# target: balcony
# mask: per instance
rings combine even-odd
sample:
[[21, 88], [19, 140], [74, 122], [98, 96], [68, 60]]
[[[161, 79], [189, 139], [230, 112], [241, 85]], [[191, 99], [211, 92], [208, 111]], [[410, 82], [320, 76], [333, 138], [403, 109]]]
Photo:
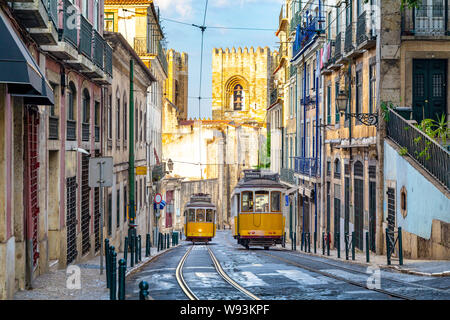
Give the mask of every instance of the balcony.
[[344, 47], [345, 54], [349, 54], [353, 49], [354, 51], [353, 38], [353, 25], [351, 22], [346, 28], [345, 36]]
[[274, 89], [273, 89], [270, 95], [270, 106], [271, 106], [277, 102], [278, 98], [278, 89], [276, 88]]
[[343, 35], [341, 31], [336, 37], [335, 44], [335, 53], [334, 55], [336, 62], [340, 60], [341, 59], [343, 54], [342, 49]]
[[283, 4], [280, 11], [279, 18], [279, 23], [277, 33], [282, 31], [286, 31], [287, 29], [288, 24], [288, 20], [286, 16], [285, 15], [285, 11], [286, 9], [284, 4]]
[[166, 57], [164, 50], [164, 49], [161, 44], [161, 42], [158, 42], [158, 47], [157, 45], [158, 50], [157, 55], [163, 69], [166, 74], [168, 74], [168, 65]]
[[134, 40], [134, 49], [136, 53], [140, 56], [147, 55], [149, 52], [147, 44], [147, 38], [145, 37], [135, 37]]
[[293, 57], [297, 56], [297, 55], [308, 47], [318, 35], [319, 20], [318, 17], [314, 17], [307, 25], [304, 29], [299, 29], [299, 33], [296, 36], [293, 46]]
[[58, 140], [59, 138], [59, 117], [49, 116], [49, 136], [48, 136], [50, 140]]
[[427, 5], [420, 5], [416, 8], [404, 8], [402, 12], [401, 29], [402, 27], [402, 36], [422, 36], [427, 37], [446, 36], [450, 36], [450, 17], [449, 0], [439, 3], [441, 4]]
[[289, 184], [295, 185], [296, 183], [294, 175], [294, 170], [287, 168], [281, 168], [280, 171], [280, 180], [285, 182]]
[[320, 177], [319, 164], [320, 163], [319, 159], [315, 158], [298, 157], [294, 157], [294, 167], [295, 173], [296, 173], [304, 175], [311, 177]]
[[32, 1], [20, 2], [14, 2], [14, 14], [19, 22], [25, 27], [28, 28], [30, 35], [38, 44], [46, 45], [51, 44], [56, 44], [58, 37], [57, 24], [58, 26], [57, 1], [59, 0], [30, 0]]
[[292, 32], [296, 31], [297, 26], [301, 23], [301, 16], [300, 12], [296, 12], [292, 18], [291, 17], [290, 24], [290, 32]]
[[374, 47], [376, 44], [376, 32], [374, 29], [375, 22], [372, 19], [372, 13], [368, 14], [366, 10], [358, 17], [357, 21], [356, 40], [356, 44], [358, 49], [368, 49]]
[[80, 18], [80, 32], [79, 47], [80, 53], [84, 54], [88, 59], [91, 59], [92, 53], [92, 46], [93, 28], [92, 26], [85, 17], [81, 15]]
[[89, 141], [90, 135], [90, 124], [88, 123], [82, 123], [82, 141]]
[[104, 58], [105, 42], [106, 42], [100, 34], [95, 30], [94, 29], [93, 37], [93, 41], [94, 45], [93, 50], [94, 48], [93, 55], [93, 61], [95, 65], [102, 69], [104, 68]]
[[450, 192], [450, 153], [440, 145], [402, 117], [396, 112], [391, 109], [389, 109], [387, 125], [387, 137], [397, 144], [403, 150], [426, 171], [431, 175]]
[[67, 140], [71, 141], [75, 141], [76, 139], [76, 121], [74, 120], [67, 120], [66, 127], [66, 136]]

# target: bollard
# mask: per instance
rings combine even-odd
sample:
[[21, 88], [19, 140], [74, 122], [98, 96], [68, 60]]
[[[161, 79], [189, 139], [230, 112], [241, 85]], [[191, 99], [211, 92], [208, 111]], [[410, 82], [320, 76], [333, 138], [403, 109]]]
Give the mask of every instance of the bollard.
[[296, 232], [294, 232], [294, 251], [296, 251]]
[[109, 239], [105, 239], [105, 260], [106, 278], [107, 288], [110, 288], [110, 276], [109, 259], [110, 248], [109, 243]]
[[317, 251], [316, 245], [317, 239], [317, 234], [315, 230], [314, 233], [314, 240], [313, 238], [314, 242], [314, 252], [316, 255]]
[[139, 252], [138, 250], [139, 261], [142, 261], [142, 239], [141, 235], [138, 236]]
[[291, 230], [290, 235], [291, 245], [291, 249], [292, 251], [294, 247], [293, 244], [293, 233]]
[[149, 257], [151, 255], [150, 248], [150, 234], [146, 234], [146, 257]]
[[330, 256], [330, 232], [328, 232], [327, 235], [327, 256]]
[[124, 239], [124, 247], [123, 258], [125, 262], [125, 265], [127, 265], [128, 254], [129, 244], [129, 243], [127, 235]]
[[304, 232], [302, 232], [301, 235], [301, 251], [303, 251], [304, 245]]
[[171, 244], [170, 243], [170, 235], [168, 232], [167, 237], [167, 248], [170, 248]]
[[135, 264], [138, 264], [139, 260], [138, 261], [139, 255], [139, 245], [138, 236], [136, 236], [138, 235], [134, 236], [135, 246]]
[[160, 249], [160, 233], [158, 233], [157, 238], [157, 250], [159, 253]]
[[134, 254], [135, 246], [134, 235], [132, 234], [131, 233], [129, 241], [130, 243], [130, 267], [133, 267], [134, 265]]
[[[111, 277], [110, 282], [111, 280], [110, 287], [110, 300], [116, 300], [116, 295], [117, 275], [117, 264], [116, 262], [117, 254], [115, 251], [112, 251], [111, 254]], [[110, 248], [113, 250], [114, 246]]]
[[337, 257], [340, 258], [340, 232], [337, 232], [336, 235], [336, 245], [337, 253]]
[[118, 278], [119, 276], [118, 285], [118, 300], [125, 300], [125, 282], [126, 266], [127, 268], [126, 262], [124, 259], [120, 259], [119, 262], [119, 273]]
[[346, 260], [349, 260], [348, 242], [348, 237], [349, 235], [346, 231], [345, 236], [345, 248]]
[[402, 265], [403, 265], [403, 259], [402, 242], [402, 228], [400, 227], [398, 227], [398, 236], [399, 252], [399, 264]]
[[366, 244], [366, 262], [368, 263], [370, 261], [369, 246], [369, 234], [370, 233], [366, 232], [366, 238], [365, 236]]
[[141, 281], [139, 284], [140, 291], [139, 292], [139, 300], [146, 300], [148, 296], [149, 293], [148, 292], [149, 285], [148, 284], [146, 281]]
[[322, 254], [325, 255], [325, 234], [326, 233], [322, 232], [322, 252], [323, 250]]
[[387, 227], [385, 231], [386, 233], [386, 248], [387, 260], [387, 264], [389, 265], [391, 264], [390, 255], [390, 247], [389, 238], [388, 229]]
[[355, 240], [356, 242], [355, 237], [355, 232], [352, 232], [352, 243], [351, 241], [352, 245], [352, 260], [355, 260]]

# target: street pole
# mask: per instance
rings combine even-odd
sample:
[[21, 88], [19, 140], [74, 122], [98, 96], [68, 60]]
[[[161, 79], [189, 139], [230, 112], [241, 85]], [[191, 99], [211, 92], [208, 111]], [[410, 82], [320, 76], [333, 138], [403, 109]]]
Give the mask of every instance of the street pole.
[[128, 238], [133, 240], [136, 232], [135, 217], [135, 170], [134, 147], [134, 85], [133, 81], [134, 75], [134, 63], [133, 59], [130, 59], [130, 85], [129, 118], [129, 139], [130, 143], [129, 150], [129, 169], [128, 167], [129, 175], [129, 205]]
[[103, 272], [103, 221], [103, 181], [104, 183], [103, 178], [102, 172], [103, 162], [102, 163], [98, 163], [99, 167], [99, 186], [100, 184], [99, 191], [99, 197], [100, 201], [99, 205], [100, 223], [100, 247], [101, 245], [100, 252], [100, 273], [102, 276]]

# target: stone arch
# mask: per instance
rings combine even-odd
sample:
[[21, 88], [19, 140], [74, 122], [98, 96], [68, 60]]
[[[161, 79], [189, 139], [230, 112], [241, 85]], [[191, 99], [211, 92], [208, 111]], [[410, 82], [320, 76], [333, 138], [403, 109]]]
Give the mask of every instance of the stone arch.
[[[234, 111], [238, 111], [249, 110], [250, 101], [249, 86], [248, 81], [243, 77], [239, 75], [235, 75], [228, 79], [225, 85], [225, 105], [227, 110]], [[238, 101], [241, 101], [240, 109], [237, 105]]]

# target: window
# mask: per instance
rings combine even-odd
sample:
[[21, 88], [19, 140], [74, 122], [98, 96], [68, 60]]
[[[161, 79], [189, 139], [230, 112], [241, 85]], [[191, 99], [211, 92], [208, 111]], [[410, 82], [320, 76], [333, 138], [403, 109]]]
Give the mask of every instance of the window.
[[340, 7], [337, 7], [336, 10], [336, 34], [337, 36], [340, 32], [340, 11], [339, 13]]
[[116, 106], [116, 139], [119, 140], [120, 138], [120, 102], [120, 98], [119, 91], [117, 91], [116, 100], [117, 105]]
[[330, 124], [331, 122], [331, 86], [328, 86], [327, 89], [327, 123]]
[[233, 104], [234, 110], [242, 110], [244, 99], [244, 93], [243, 88], [240, 84], [236, 84], [233, 90]]
[[205, 209], [197, 209], [196, 212], [196, 222], [205, 222]]
[[369, 113], [373, 113], [376, 107], [376, 64], [372, 64], [371, 66], [370, 64], [369, 75], [370, 80], [369, 91]]
[[90, 97], [89, 93], [87, 89], [84, 89], [83, 91], [82, 106], [82, 122], [85, 123], [89, 123], [90, 113]]
[[206, 212], [206, 222], [214, 222], [214, 210], [212, 209], [207, 209]]
[[93, 25], [94, 29], [98, 31], [99, 30], [99, 26], [98, 21], [99, 21], [98, 17], [99, 9], [99, 5], [98, 0], [94, 0], [93, 17]]
[[188, 214], [188, 222], [195, 222], [195, 209], [189, 209]]
[[75, 120], [75, 105], [76, 89], [74, 84], [72, 83], [74, 82], [70, 82], [68, 91], [67, 92], [67, 101], [68, 105], [67, 112], [67, 120]]
[[[335, 124], [339, 124], [340, 119], [340, 115], [339, 110], [336, 102], [335, 105]], [[337, 99], [339, 92], [339, 83], [337, 80], [335, 83], [335, 101], [337, 101]]]
[[255, 194], [255, 212], [269, 212], [269, 191], [256, 191]]
[[109, 97], [108, 106], [108, 138], [111, 139], [112, 139], [112, 126], [113, 128], [112, 119], [112, 96], [110, 93]]
[[352, 22], [352, 1], [350, 0], [351, 1], [347, 2], [346, 13], [346, 26], [349, 26]]
[[116, 228], [119, 228], [120, 226], [120, 188], [117, 189], [116, 198]]
[[[362, 93], [363, 95], [362, 88], [362, 71], [357, 71], [356, 74], [356, 101], [355, 112], [357, 113], [361, 113], [362, 111]], [[357, 125], [361, 124], [361, 122], [356, 120], [355, 125]]]
[[97, 101], [95, 101], [94, 106], [94, 124], [95, 126], [99, 126], [100, 124], [100, 103]]
[[110, 12], [105, 12], [104, 17], [104, 31], [113, 32], [114, 32], [114, 13]]
[[274, 212], [281, 212], [281, 192], [277, 191], [272, 191], [271, 194], [271, 211]]
[[88, 19], [89, 5], [89, 0], [83, 0], [83, 8], [82, 15], [87, 19]]
[[332, 14], [331, 10], [328, 14], [328, 20], [327, 18], [328, 22], [327, 33], [327, 38], [328, 40], [332, 38], [331, 29], [332, 18]]
[[341, 168], [339, 159], [336, 159], [334, 165], [335, 165], [334, 178], [335, 178], [339, 179], [341, 175]]
[[241, 211], [244, 212], [252, 212], [253, 210], [253, 192], [251, 191], [245, 191], [243, 192], [242, 193], [242, 202], [241, 207], [242, 205]]

